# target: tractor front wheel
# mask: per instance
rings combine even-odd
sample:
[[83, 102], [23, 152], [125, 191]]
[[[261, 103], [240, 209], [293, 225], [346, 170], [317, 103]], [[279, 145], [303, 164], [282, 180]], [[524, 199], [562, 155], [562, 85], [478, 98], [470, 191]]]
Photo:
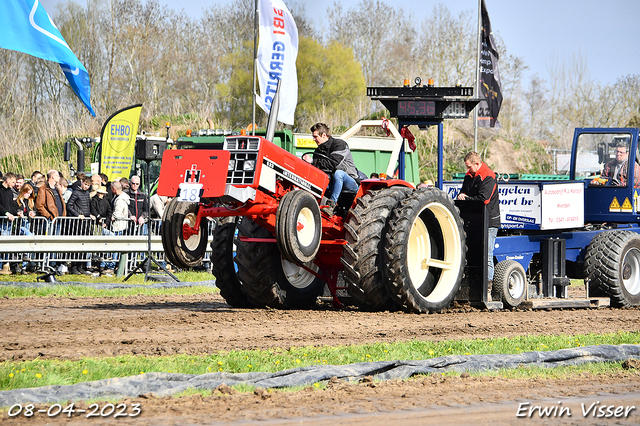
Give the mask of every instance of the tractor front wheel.
[[313, 261], [319, 249], [322, 234], [321, 215], [318, 203], [311, 194], [303, 190], [294, 190], [285, 194], [280, 203], [276, 214], [276, 239], [281, 253], [290, 262], [304, 264]]
[[200, 224], [199, 231], [193, 235], [185, 234], [184, 229], [185, 225], [191, 227], [195, 226], [199, 205], [199, 203], [181, 202], [174, 198], [168, 205], [163, 218], [163, 229], [161, 233], [165, 252], [170, 252], [169, 260], [177, 266], [183, 269], [187, 269], [200, 264], [205, 255], [208, 239], [209, 224], [208, 219], [203, 219]]
[[448, 306], [454, 298], [459, 288], [464, 269], [466, 249], [466, 239], [461, 218], [457, 209], [452, 200], [442, 191], [435, 188], [413, 192], [410, 196], [402, 200], [394, 210], [389, 219], [389, 227], [384, 255], [387, 279], [385, 280], [391, 295], [405, 311], [419, 313], [440, 311]]
[[177, 237], [173, 232], [173, 215], [178, 202], [175, 198], [165, 207], [162, 219], [161, 236], [165, 257], [171, 264], [178, 266], [178, 262], [174, 254], [176, 250]]

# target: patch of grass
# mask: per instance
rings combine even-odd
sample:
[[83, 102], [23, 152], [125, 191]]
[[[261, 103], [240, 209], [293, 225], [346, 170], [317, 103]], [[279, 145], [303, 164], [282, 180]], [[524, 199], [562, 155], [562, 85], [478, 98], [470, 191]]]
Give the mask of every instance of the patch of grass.
[[[86, 286], [74, 284], [64, 284], [72, 282], [109, 283], [115, 283], [145, 285], [154, 284], [152, 280], [144, 282], [144, 274], [136, 274], [125, 282], [125, 277], [96, 277], [72, 275], [58, 276], [59, 284], [40, 287], [23, 287], [8, 285], [0, 285], [0, 297], [18, 298], [23, 297], [43, 297], [58, 296], [67, 297], [71, 296], [86, 297], [116, 297], [134, 295], [197, 294], [218, 292], [219, 290], [215, 287], [207, 285], [178, 288], [147, 288], [143, 287], [108, 289], [98, 289]], [[182, 282], [205, 282], [215, 279], [210, 273], [193, 271], [173, 273]], [[0, 276], [0, 281], [8, 282], [12, 281], [29, 282], [35, 282], [39, 274]]]
[[214, 391], [207, 389], [195, 389], [191, 388], [193, 389], [188, 389], [173, 395], [176, 398], [191, 396], [196, 395], [200, 395], [203, 397], [207, 397], [212, 395]]
[[31, 288], [11, 286], [0, 286], [0, 297], [16, 298], [31, 297], [120, 297], [136, 295], [186, 295], [208, 293], [218, 293], [219, 291], [216, 287], [210, 286], [198, 286], [167, 288], [150, 288], [140, 287], [126, 288], [100, 289], [79, 285], [62, 285], [57, 285], [35, 288]]
[[[554, 368], [545, 368], [536, 366], [526, 367], [522, 367], [514, 369], [501, 369], [497, 371], [487, 372], [481, 375], [485, 376], [492, 376], [516, 379], [543, 378], [546, 379], [562, 379], [574, 375], [586, 373], [593, 375], [606, 374], [623, 371], [622, 362], [588, 363], [576, 366], [561, 366]], [[475, 375], [480, 375], [479, 373], [472, 373]]]
[[[206, 355], [178, 355], [159, 357], [135, 356], [124, 356], [108, 358], [86, 358], [75, 361], [47, 360], [37, 360], [19, 362], [7, 361], [0, 365], [0, 390], [51, 385], [61, 385], [119, 377], [124, 377], [153, 372], [168, 372], [190, 374], [201, 374], [215, 372], [237, 373], [256, 372], [275, 372], [297, 367], [326, 364], [342, 365], [360, 362], [403, 360], [420, 360], [449, 355], [510, 354], [532, 351], [545, 351], [594, 345], [637, 344], [640, 340], [640, 332], [620, 332], [620, 333], [561, 336], [523, 336], [512, 338], [503, 338], [431, 342], [415, 340], [407, 342], [383, 343], [329, 347], [301, 347], [286, 349], [235, 351]], [[525, 368], [508, 374], [531, 375], [546, 375], [559, 374], [557, 369], [549, 370], [545, 369]], [[620, 371], [619, 363], [603, 363], [596, 366], [584, 366], [578, 371]]]
[[[119, 277], [115, 276], [110, 277], [104, 276], [97, 277], [82, 275], [70, 275], [56, 276], [56, 280], [60, 282], [65, 282], [80, 281], [85, 282], [108, 283], [144, 284], [144, 273], [137, 273], [132, 276], [125, 282], [126, 276]], [[211, 273], [204, 271], [184, 271], [180, 272], [172, 272], [180, 281], [189, 282], [209, 281], [215, 279]], [[38, 277], [42, 275], [38, 273], [33, 273], [24, 275], [0, 275], [0, 282], [9, 282], [13, 281], [24, 282], [36, 282]], [[158, 274], [158, 271], [151, 271], [150, 274]]]

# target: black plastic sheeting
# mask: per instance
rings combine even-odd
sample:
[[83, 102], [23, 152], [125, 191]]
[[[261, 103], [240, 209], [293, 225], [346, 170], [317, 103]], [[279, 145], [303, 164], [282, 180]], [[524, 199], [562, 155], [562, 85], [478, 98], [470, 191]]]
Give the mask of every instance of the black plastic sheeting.
[[215, 280], [210, 281], [190, 282], [177, 282], [173, 281], [169, 282], [161, 282], [150, 284], [136, 284], [114, 283], [96, 283], [78, 282], [74, 281], [66, 282], [59, 281], [54, 283], [40, 282], [13, 282], [15, 281], [0, 282], [0, 286], [7, 286], [31, 288], [35, 288], [50, 287], [56, 285], [64, 286], [67, 285], [83, 286], [98, 289], [114, 289], [137, 288], [153, 288], [157, 289], [162, 288], [175, 288], [199, 286], [204, 287], [215, 287]]
[[596, 362], [614, 362], [640, 357], [640, 345], [599, 345], [543, 352], [529, 352], [518, 354], [469, 355], [453, 355], [417, 361], [387, 361], [369, 362], [338, 366], [327, 365], [303, 367], [272, 373], [257, 372], [233, 374], [220, 372], [197, 375], [170, 373], [148, 373], [130, 377], [109, 379], [70, 385], [19, 389], [0, 392], [0, 406], [11, 406], [17, 403], [48, 403], [97, 399], [119, 399], [147, 394], [158, 396], [168, 396], [190, 389], [213, 390], [223, 383], [230, 386], [241, 384], [265, 388], [279, 388], [310, 385], [327, 380], [333, 377], [350, 382], [358, 382], [367, 376], [373, 376], [374, 380], [406, 379], [415, 375], [449, 372], [472, 372], [535, 366], [548, 368]]

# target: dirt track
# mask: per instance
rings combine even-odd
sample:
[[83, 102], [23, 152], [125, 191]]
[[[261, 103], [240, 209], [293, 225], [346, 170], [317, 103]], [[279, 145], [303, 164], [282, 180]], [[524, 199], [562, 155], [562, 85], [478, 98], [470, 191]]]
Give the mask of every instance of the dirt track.
[[589, 310], [489, 312], [466, 307], [450, 310], [443, 314], [417, 315], [394, 312], [371, 313], [354, 310], [338, 311], [327, 308], [308, 311], [291, 311], [230, 308], [218, 294], [188, 296], [137, 296], [118, 298], [74, 298], [64, 297], [0, 299], [0, 325], [5, 334], [0, 349], [0, 360], [27, 360], [36, 358], [75, 359], [89, 356], [98, 357], [129, 354], [140, 355], [197, 354], [236, 349], [288, 348], [292, 346], [352, 344], [360, 343], [417, 339], [438, 341], [452, 339], [544, 334], [549, 335], [599, 333], [640, 330], [640, 309], [605, 309]]
[[[282, 348], [311, 345], [332, 345], [417, 339], [438, 341], [452, 339], [544, 334], [549, 335], [638, 331], [640, 327], [640, 309], [489, 312], [466, 307], [450, 309], [446, 314], [424, 315], [385, 312], [368, 313], [355, 310], [337, 311], [328, 308], [309, 311], [241, 310], [231, 308], [217, 295], [191, 296], [138, 296], [118, 298], [83, 298], [65, 297], [0, 299], [0, 326], [4, 334], [0, 351], [0, 360], [67, 359], [134, 354], [138, 355], [199, 354], [233, 349]], [[398, 409], [414, 410], [436, 405], [477, 404], [488, 402], [513, 401], [517, 398], [556, 398], [561, 396], [593, 395], [602, 392], [640, 392], [640, 375], [631, 369], [624, 377], [586, 377], [551, 383], [525, 383], [521, 381], [483, 378], [455, 378], [444, 382], [434, 377], [409, 382], [368, 385], [345, 385], [337, 382], [328, 390], [293, 394], [277, 392], [266, 395], [239, 395], [183, 398], [179, 402], [150, 398], [140, 400], [145, 408], [144, 415], [135, 420], [136, 424], [185, 424], [185, 419], [195, 424], [309, 416], [340, 415], [340, 424], [364, 424], [364, 413], [376, 412], [380, 422], [389, 422]], [[516, 404], [505, 411], [515, 421]], [[344, 413], [361, 413], [354, 417], [344, 417]], [[640, 413], [635, 413], [634, 423], [640, 422]], [[29, 424], [38, 424], [38, 419], [30, 419]], [[419, 419], [424, 419], [420, 413], [412, 412]]]

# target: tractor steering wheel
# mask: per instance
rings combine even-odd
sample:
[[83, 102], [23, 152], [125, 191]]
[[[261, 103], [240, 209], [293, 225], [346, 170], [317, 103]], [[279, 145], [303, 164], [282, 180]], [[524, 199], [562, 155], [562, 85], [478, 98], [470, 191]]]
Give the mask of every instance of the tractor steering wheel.
[[316, 152], [312, 152], [314, 153], [310, 153], [315, 157], [316, 156], [321, 157], [330, 161], [333, 161], [330, 157], [324, 154]]

